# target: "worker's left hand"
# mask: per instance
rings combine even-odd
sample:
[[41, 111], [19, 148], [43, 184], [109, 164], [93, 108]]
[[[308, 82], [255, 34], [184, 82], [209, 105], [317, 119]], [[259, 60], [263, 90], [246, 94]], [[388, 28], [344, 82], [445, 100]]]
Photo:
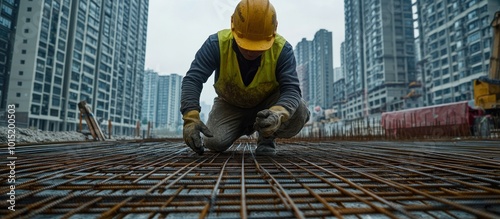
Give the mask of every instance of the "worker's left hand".
[[271, 108], [260, 111], [257, 113], [256, 120], [254, 127], [263, 137], [271, 137], [279, 128], [283, 122], [287, 121], [289, 117], [289, 113], [284, 107], [280, 106], [272, 106]]
[[188, 112], [183, 115], [184, 124], [183, 129], [183, 138], [186, 144], [194, 151], [200, 155], [202, 155], [204, 151], [200, 135], [200, 131], [203, 134], [208, 137], [213, 137], [213, 135], [205, 124], [201, 121], [199, 115], [199, 111], [193, 110]]

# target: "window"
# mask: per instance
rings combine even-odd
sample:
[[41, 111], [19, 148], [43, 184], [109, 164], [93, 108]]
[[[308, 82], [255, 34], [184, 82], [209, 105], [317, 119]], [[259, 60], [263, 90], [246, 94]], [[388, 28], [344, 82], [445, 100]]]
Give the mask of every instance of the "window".
[[61, 62], [64, 62], [64, 54], [60, 52], [57, 52], [57, 60]]
[[448, 84], [450, 82], [450, 78], [444, 78], [443, 80], [443, 84]]
[[441, 56], [443, 56], [447, 54], [447, 49], [445, 48], [446, 49], [442, 49], [441, 52]]
[[467, 39], [467, 42], [471, 43], [472, 42], [479, 40], [481, 36], [480, 33], [480, 31], [478, 31], [474, 33], [469, 35]]
[[25, 73], [23, 71], [19, 71], [19, 75], [23, 75]]
[[440, 75], [440, 71], [438, 70], [433, 72], [433, 76], [434, 78], [438, 78]]
[[21, 93], [16, 93], [16, 97], [21, 97]]
[[476, 42], [478, 43], [475, 43], [471, 45], [470, 44], [469, 50], [469, 54], [472, 54], [476, 52], [480, 51], [481, 47], [481, 42]]
[[34, 91], [41, 92], [42, 92], [43, 85], [38, 83], [34, 83]]
[[7, 19], [3, 18], [5, 17], [0, 16], [0, 25], [2, 25], [10, 29], [11, 27], [11, 21]]
[[27, 9], [28, 12], [31, 12], [32, 10], [31, 6], [30, 8], [29, 6]]
[[[50, 114], [51, 116], [55, 116], [55, 117], [59, 116], [58, 111], [59, 110], [54, 109], [50, 109]], [[54, 103], [53, 104], [54, 106]]]
[[485, 39], [483, 42], [483, 47], [485, 48], [489, 48], [491, 45], [490, 39]]
[[449, 69], [448, 68], [444, 68], [442, 71], [442, 75], [445, 76], [449, 74]]
[[434, 81], [434, 86], [436, 86], [436, 87], [441, 85], [441, 81], [442, 80], [438, 79]]
[[19, 85], [17, 86], [22, 86], [22, 82], [20, 81], [19, 80], [17, 84]]
[[477, 12], [475, 11], [473, 11], [468, 14], [468, 19], [471, 20], [477, 17]]
[[57, 86], [53, 86], [53, 94], [56, 95], [60, 95], [61, 93], [61, 88]]
[[469, 31], [479, 28], [479, 23], [481, 22], [477, 21], [474, 21], [476, 22], [472, 22], [468, 25], [468, 29]]
[[21, 64], [25, 64], [25, 60], [20, 60], [20, 62]]
[[445, 65], [448, 64], [448, 58], [443, 58], [441, 61], [441, 65]]
[[473, 67], [471, 71], [472, 74], [474, 74], [482, 72], [482, 66], [480, 65]]
[[472, 65], [473, 65], [477, 63], [481, 62], [483, 54], [482, 56], [482, 54], [478, 54], [473, 56], [472, 56], [469, 61], [471, 66]]

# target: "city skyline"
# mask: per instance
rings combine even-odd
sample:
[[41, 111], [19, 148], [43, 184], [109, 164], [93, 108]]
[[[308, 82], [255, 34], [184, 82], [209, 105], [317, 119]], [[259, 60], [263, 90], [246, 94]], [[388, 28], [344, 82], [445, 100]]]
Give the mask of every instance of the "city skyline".
[[13, 46], [9, 72], [9, 88], [7, 96], [7, 103], [16, 106], [16, 124], [20, 127], [33, 127], [50, 131], [77, 130], [80, 112], [77, 105], [84, 101], [92, 107], [94, 118], [112, 121], [114, 132], [123, 134], [133, 132], [136, 123], [140, 118], [142, 95], [147, 26], [148, 1], [125, 0], [119, 3], [63, 0], [65, 1], [21, 1], [1, 6], [18, 11], [15, 32], [11, 33]]
[[[209, 35], [225, 27], [214, 28], [201, 22], [207, 20], [215, 26], [229, 17], [238, 0], [204, 2], [194, 6], [193, 13], [200, 12], [200, 17], [169, 13], [173, 10], [182, 14], [189, 6], [171, 1], [162, 2], [169, 10], [167, 14], [172, 18], [179, 16], [182, 21], [170, 19], [170, 23], [188, 28], [171, 31], [171, 26], [155, 27], [162, 19], [149, 17], [147, 12], [165, 10], [162, 6], [144, 4], [129, 0], [132, 5], [79, 1], [75, 4], [68, 0], [60, 1], [23, 1], [19, 4], [7, 1], [2, 7], [11, 10], [10, 20], [3, 19], [3, 27], [12, 28], [12, 43], [7, 45], [5, 38], [0, 39], [9, 51], [3, 50], [0, 54], [8, 64], [9, 75], [7, 104], [15, 104], [19, 117], [19, 125], [51, 130], [76, 130], [78, 115], [77, 102], [85, 100], [93, 108], [96, 117], [116, 122], [115, 129], [119, 132], [130, 132], [141, 117], [144, 73], [149, 70], [157, 72], [161, 76], [177, 75], [175, 86], [167, 80], [163, 86], [180, 91], [180, 83], [199, 47]], [[342, 10], [345, 31], [304, 24], [286, 15], [308, 14], [311, 9], [293, 1], [289, 4], [274, 0], [284, 30], [295, 30], [288, 34], [278, 28], [278, 33], [285, 36], [294, 49], [303, 95], [309, 106], [334, 110], [339, 119], [355, 120], [386, 112], [473, 99], [470, 81], [488, 72], [491, 38], [490, 21], [494, 12], [500, 10], [500, 2], [493, 0], [472, 1], [464, 4], [444, 0], [411, 4], [412, 0], [345, 0]], [[215, 96], [212, 76], [205, 84], [200, 101], [208, 110]], [[168, 123], [178, 123], [180, 97], [174, 97], [175, 104], [167, 103]], [[330, 14], [321, 23], [315, 21], [323, 16], [319, 11], [315, 17], [298, 19], [313, 24], [322, 25], [330, 22]], [[320, 0], [308, 6], [327, 8], [336, 5]], [[333, 68], [343, 70], [342, 81], [334, 81]], [[339, 41], [336, 37], [340, 32], [347, 39]], [[160, 71], [151, 66], [157, 60]], [[161, 42], [154, 42], [155, 37], [161, 37]], [[418, 29], [419, 35], [414, 35], [414, 29]], [[278, 8], [282, 8], [286, 13], [280, 13]], [[295, 24], [295, 29], [285, 25]], [[152, 29], [156, 34], [147, 35]], [[19, 6], [19, 16], [15, 15]], [[175, 49], [171, 42], [179, 46]]]
[[[241, 0], [229, 0], [197, 1], [193, 0], [179, 1], [149, 0], [148, 36], [146, 54], [146, 68], [152, 69], [161, 75], [175, 73], [184, 76], [188, 69], [197, 51], [208, 37], [220, 29], [226, 29], [230, 27], [230, 18], [236, 5]], [[332, 32], [333, 38], [333, 58], [334, 67], [340, 67], [340, 44], [344, 39], [344, 0], [337, 0], [333, 1], [327, 0], [304, 1], [298, 0], [271, 0], [277, 13], [278, 25], [278, 33], [288, 40], [294, 48], [302, 39], [313, 40], [314, 36], [318, 30], [325, 29]], [[214, 80], [212, 76], [204, 85], [201, 100], [211, 105], [216, 95], [212, 85]], [[168, 51], [175, 51], [174, 54]]]

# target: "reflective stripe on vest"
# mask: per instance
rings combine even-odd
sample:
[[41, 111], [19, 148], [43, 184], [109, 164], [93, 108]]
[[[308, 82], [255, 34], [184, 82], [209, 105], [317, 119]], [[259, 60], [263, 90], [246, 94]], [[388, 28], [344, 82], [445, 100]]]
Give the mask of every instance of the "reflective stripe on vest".
[[271, 48], [262, 54], [261, 63], [251, 83], [247, 86], [244, 85], [241, 75], [236, 54], [232, 48], [233, 38], [231, 30], [227, 29], [218, 32], [220, 55], [220, 69], [218, 79], [214, 85], [216, 93], [227, 102], [235, 106], [243, 108], [249, 108], [254, 107], [267, 98], [271, 94], [277, 90], [279, 85], [276, 79], [275, 73], [278, 58], [286, 41], [284, 38], [277, 34], [274, 43]]

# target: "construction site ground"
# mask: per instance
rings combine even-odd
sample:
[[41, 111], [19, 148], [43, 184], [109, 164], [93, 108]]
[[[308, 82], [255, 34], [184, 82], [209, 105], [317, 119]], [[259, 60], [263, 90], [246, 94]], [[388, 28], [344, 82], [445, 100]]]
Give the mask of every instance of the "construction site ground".
[[1, 218], [461, 218], [500, 218], [500, 142], [491, 140], [415, 141], [300, 141], [279, 142], [277, 156], [256, 156], [254, 152], [256, 145], [251, 141], [234, 144], [228, 151], [221, 153], [207, 151], [202, 155], [195, 154], [180, 140], [139, 141], [76, 142], [71, 143], [16, 145], [14, 154], [4, 153], [1, 169]]

